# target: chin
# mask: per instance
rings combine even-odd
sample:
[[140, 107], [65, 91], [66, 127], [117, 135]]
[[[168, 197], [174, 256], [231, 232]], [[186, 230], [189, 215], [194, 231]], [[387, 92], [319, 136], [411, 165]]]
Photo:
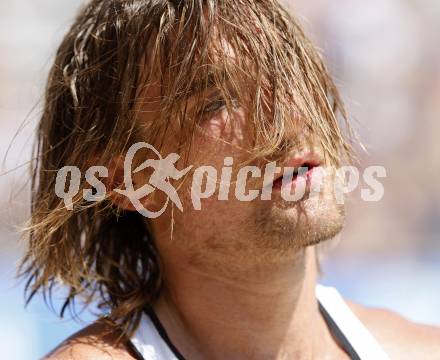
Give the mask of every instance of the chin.
[[317, 244], [335, 237], [342, 230], [345, 217], [345, 207], [336, 203], [333, 199], [308, 199], [298, 202], [289, 202], [279, 201], [264, 205], [258, 210], [258, 214], [255, 217], [255, 229], [260, 234], [258, 237], [260, 246], [280, 250], [297, 249]]

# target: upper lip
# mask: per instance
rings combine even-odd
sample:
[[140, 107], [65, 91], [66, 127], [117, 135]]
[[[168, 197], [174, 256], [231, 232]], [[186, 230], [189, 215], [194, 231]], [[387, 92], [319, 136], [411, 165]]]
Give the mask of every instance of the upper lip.
[[315, 152], [308, 151], [306, 152], [302, 152], [295, 155], [293, 157], [289, 157], [282, 165], [280, 174], [274, 177], [274, 182], [280, 179], [284, 174], [284, 169], [287, 167], [295, 168], [296, 171], [301, 167], [306, 167], [309, 169], [316, 167], [321, 166], [323, 162], [322, 158]]

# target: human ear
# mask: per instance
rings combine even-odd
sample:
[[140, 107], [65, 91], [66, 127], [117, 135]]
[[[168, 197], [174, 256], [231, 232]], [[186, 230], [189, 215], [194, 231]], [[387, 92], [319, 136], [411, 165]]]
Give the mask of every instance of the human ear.
[[[131, 171], [133, 169], [125, 169], [123, 155], [113, 157], [108, 167], [108, 176], [106, 180], [106, 186], [108, 193], [107, 199], [115, 206], [123, 210], [130, 211], [135, 211], [137, 210], [130, 199], [129, 193], [131, 185], [136, 190], [144, 186], [149, 186], [147, 181], [149, 169], [127, 176], [127, 171]], [[150, 208], [155, 206], [155, 198], [149, 194], [143, 196], [138, 199], [141, 204], [146, 208]]]

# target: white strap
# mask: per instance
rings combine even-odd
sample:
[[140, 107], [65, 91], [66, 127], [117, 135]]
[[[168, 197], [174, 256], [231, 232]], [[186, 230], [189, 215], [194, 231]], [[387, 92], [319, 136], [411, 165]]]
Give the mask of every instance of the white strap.
[[[329, 287], [317, 284], [316, 289], [316, 297], [344, 335], [353, 348], [362, 360], [391, 360], [384, 351], [377, 341], [351, 310], [337, 290], [333, 287]], [[143, 314], [140, 324], [131, 339], [132, 344], [145, 360], [178, 360], [167, 344], [162, 338], [149, 316]]]
[[377, 341], [351, 310], [340, 294], [335, 288], [325, 286], [318, 284], [316, 287], [316, 297], [344, 335], [353, 348], [362, 360], [389, 360], [389, 358]]
[[145, 360], [177, 360], [177, 358], [169, 347], [159, 334], [149, 316], [143, 314], [139, 325], [131, 339], [132, 344], [143, 358]]

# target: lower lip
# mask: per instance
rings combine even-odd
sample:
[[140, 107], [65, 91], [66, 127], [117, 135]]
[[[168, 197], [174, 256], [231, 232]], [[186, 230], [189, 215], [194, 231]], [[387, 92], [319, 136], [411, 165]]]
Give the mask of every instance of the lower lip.
[[309, 190], [311, 186], [312, 178], [313, 174], [321, 167], [319, 166], [315, 166], [311, 168], [306, 172], [301, 175], [297, 175], [294, 177], [292, 177], [292, 180], [288, 182], [283, 184], [283, 177], [281, 177], [274, 181], [273, 184], [272, 188], [275, 190], [280, 190], [284, 188], [289, 188], [290, 190], [294, 190], [299, 181], [297, 181], [301, 178], [305, 179], [306, 183], [306, 190]]

